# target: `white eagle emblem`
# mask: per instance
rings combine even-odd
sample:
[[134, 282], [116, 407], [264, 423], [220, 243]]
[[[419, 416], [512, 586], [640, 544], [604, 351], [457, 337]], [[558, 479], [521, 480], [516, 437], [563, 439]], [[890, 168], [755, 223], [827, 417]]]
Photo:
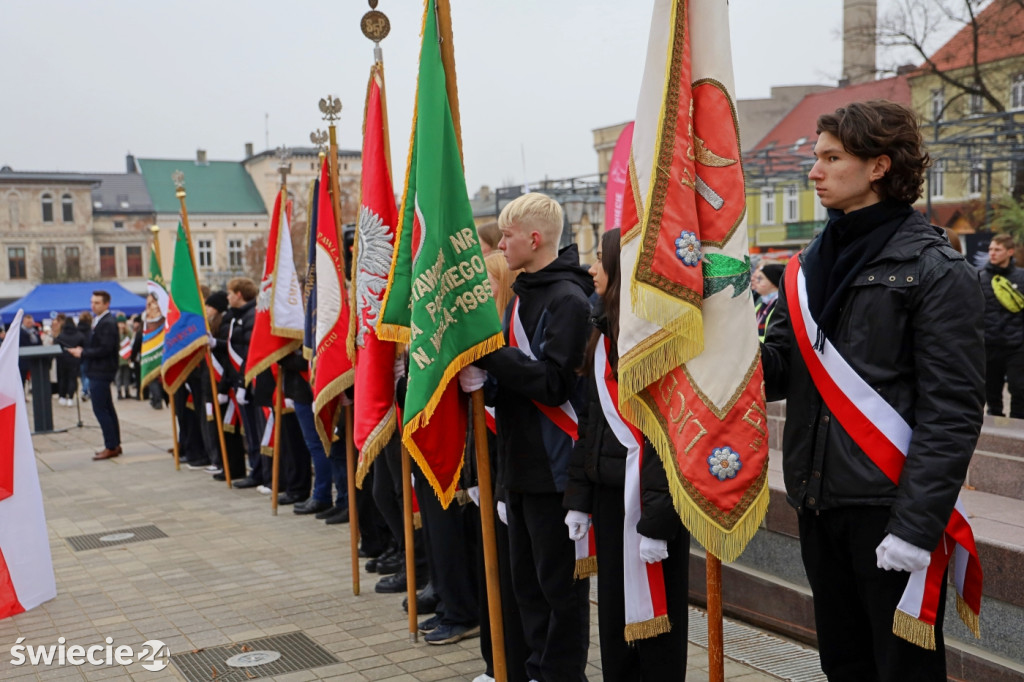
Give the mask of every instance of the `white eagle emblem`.
[[356, 334], [356, 342], [359, 347], [365, 347], [365, 336], [376, 324], [380, 312], [383, 295], [387, 285], [393, 251], [392, 236], [390, 226], [385, 225], [380, 216], [364, 205], [361, 209], [359, 226], [357, 236], [357, 258], [355, 278], [358, 328]]
[[260, 312], [264, 312], [269, 310], [271, 306], [271, 299], [274, 281], [273, 273], [269, 273], [261, 283], [257, 299], [256, 311]]

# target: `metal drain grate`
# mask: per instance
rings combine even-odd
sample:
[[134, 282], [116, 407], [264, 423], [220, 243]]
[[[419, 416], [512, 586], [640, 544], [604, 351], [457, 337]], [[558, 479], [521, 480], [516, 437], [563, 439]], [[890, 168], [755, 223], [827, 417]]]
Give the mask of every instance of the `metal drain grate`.
[[[273, 676], [338, 663], [338, 659], [317, 644], [303, 632], [294, 632], [225, 646], [208, 648], [194, 652], [171, 655], [171, 661], [177, 670], [190, 682], [244, 682], [251, 679]], [[272, 653], [280, 653], [276, 659]]]
[[168, 537], [164, 532], [154, 525], [105, 531], [91, 534], [75, 536], [64, 538], [74, 550], [79, 551], [116, 545], [120, 545]]
[[[797, 682], [826, 682], [827, 678], [822, 672], [817, 652], [725, 619], [723, 631], [724, 653], [726, 657], [782, 679]], [[707, 649], [708, 642], [706, 613], [690, 606], [688, 640]]]

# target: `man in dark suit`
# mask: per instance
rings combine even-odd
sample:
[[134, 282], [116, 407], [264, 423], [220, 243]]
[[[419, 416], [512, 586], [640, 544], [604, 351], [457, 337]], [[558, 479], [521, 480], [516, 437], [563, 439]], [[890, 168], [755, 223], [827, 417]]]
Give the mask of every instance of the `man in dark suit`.
[[93, 460], [103, 460], [118, 456], [121, 452], [119, 423], [111, 395], [110, 384], [114, 380], [118, 366], [120, 341], [117, 323], [109, 312], [110, 296], [108, 292], [101, 290], [93, 291], [91, 299], [91, 307], [93, 314], [92, 331], [86, 346], [68, 349], [73, 356], [89, 360], [86, 372], [89, 382], [93, 410], [102, 431], [104, 440], [104, 448], [95, 454]]
[[[23, 317], [22, 326], [19, 331], [20, 337], [20, 345], [22, 348], [32, 346], [41, 345], [42, 341], [39, 333], [35, 325], [33, 316], [26, 313]], [[30, 369], [30, 362], [28, 358], [19, 358], [19, 367], [23, 384], [27, 381], [28, 376]]]

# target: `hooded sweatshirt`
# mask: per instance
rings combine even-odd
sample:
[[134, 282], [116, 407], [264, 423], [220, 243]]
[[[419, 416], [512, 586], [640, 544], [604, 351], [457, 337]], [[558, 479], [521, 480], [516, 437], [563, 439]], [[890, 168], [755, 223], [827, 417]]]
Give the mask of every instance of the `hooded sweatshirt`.
[[[561, 250], [555, 260], [540, 271], [520, 274], [513, 286], [518, 302], [518, 312], [536, 360], [532, 359], [520, 349], [506, 346], [475, 363], [490, 374], [492, 381], [488, 391], [489, 402], [495, 406], [499, 460], [506, 489], [518, 493], [562, 493], [565, 489], [574, 441], [541, 412], [534, 402], [556, 407], [568, 401], [580, 406], [582, 383], [577, 371], [582, 364], [590, 328], [589, 321], [591, 310], [588, 298], [593, 290], [592, 278], [580, 265], [576, 245]], [[508, 343], [514, 301], [505, 312], [503, 328]]]

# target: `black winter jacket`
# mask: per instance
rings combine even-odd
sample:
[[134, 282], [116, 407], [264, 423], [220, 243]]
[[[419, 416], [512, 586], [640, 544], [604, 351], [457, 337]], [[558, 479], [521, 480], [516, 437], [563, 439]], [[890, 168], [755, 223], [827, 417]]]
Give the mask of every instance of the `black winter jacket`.
[[87, 361], [86, 368], [86, 375], [90, 378], [94, 378], [102, 380], [113, 380], [116, 374], [119, 362], [120, 334], [113, 314], [107, 312], [99, 320], [93, 328], [86, 345], [83, 349], [82, 358]]
[[[488, 371], [493, 381], [487, 390], [488, 403], [495, 406], [499, 457], [504, 474], [502, 479], [508, 491], [520, 493], [565, 492], [572, 441], [541, 412], [532, 401], [555, 407], [569, 401], [575, 405], [580, 399], [580, 378], [575, 371], [581, 366], [589, 332], [590, 305], [588, 297], [593, 290], [592, 278], [580, 265], [575, 244], [560, 250], [557, 259], [540, 271], [520, 274], [512, 287], [519, 299], [519, 314], [537, 360], [530, 359], [521, 349], [506, 346], [477, 361], [478, 366]], [[509, 305], [504, 322], [505, 338], [508, 343], [512, 305]]]
[[[569, 465], [569, 479], [563, 499], [563, 507], [592, 514], [597, 486], [616, 489], [621, 497], [625, 482], [627, 450], [612, 431], [603, 413], [595, 377], [592, 372], [586, 379], [587, 394], [579, 412], [579, 438], [575, 445]], [[644, 438], [644, 451], [641, 460], [641, 517], [637, 525], [637, 532], [647, 537], [669, 541], [675, 538], [682, 525], [673, 505], [664, 468], [652, 445]]]
[[227, 313], [222, 321], [222, 328], [229, 328], [230, 344], [232, 351], [240, 357], [242, 365], [240, 371], [234, 371], [230, 359], [224, 375], [227, 379], [228, 385], [233, 388], [240, 388], [244, 387], [245, 360], [248, 355], [249, 346], [254, 325], [256, 300], [254, 299], [235, 309], [229, 309], [230, 320], [227, 320]]
[[[69, 321], [62, 325], [61, 330], [57, 337], [54, 339], [54, 343], [62, 347], [65, 351], [69, 348], [84, 347], [85, 341], [85, 337], [73, 322]], [[58, 368], [63, 372], [68, 372], [74, 375], [78, 374], [80, 368], [81, 360], [66, 352], [57, 358]]]
[[985, 300], [985, 343], [989, 346], [1009, 347], [1019, 349], [1024, 347], [1024, 311], [1013, 313], [1006, 309], [998, 300], [992, 287], [993, 275], [1004, 275], [1024, 295], [1024, 271], [1011, 263], [1007, 268], [1000, 268], [989, 262], [980, 270], [978, 274]]
[[[912, 429], [911, 443], [898, 487], [889, 481], [832, 416], [812, 382], [791, 330], [788, 299], [783, 285], [762, 350], [767, 400], [787, 399], [787, 416], [783, 437], [783, 469], [788, 501], [799, 511], [862, 505], [892, 506], [887, 531], [916, 546], [930, 550], [938, 545], [964, 479], [980, 430], [984, 397], [983, 300], [975, 271], [917, 211], [909, 216], [876, 258], [866, 265], [847, 290], [832, 343], [857, 373], [897, 411]], [[818, 248], [815, 240], [806, 250]]]

